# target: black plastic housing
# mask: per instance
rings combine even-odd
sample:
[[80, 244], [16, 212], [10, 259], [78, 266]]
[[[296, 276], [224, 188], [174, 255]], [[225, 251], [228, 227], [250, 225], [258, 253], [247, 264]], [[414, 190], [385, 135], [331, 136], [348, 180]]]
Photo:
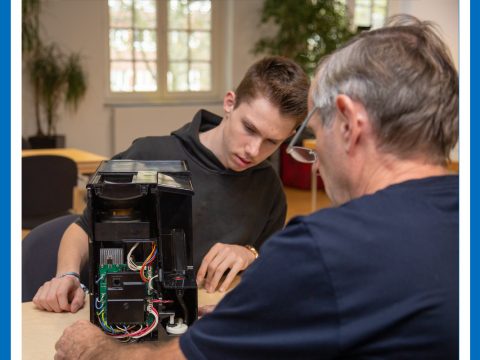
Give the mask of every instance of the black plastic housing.
[[[87, 203], [90, 210], [91, 235], [89, 239], [90, 301], [90, 321], [108, 332], [108, 327], [114, 328], [138, 325], [149, 326], [147, 305], [152, 304], [158, 312], [160, 320], [157, 328], [141, 340], [157, 340], [171, 318], [182, 318], [187, 325], [191, 325], [197, 318], [197, 291], [193, 261], [192, 222], [192, 201], [193, 189], [187, 164], [183, 161], [152, 161], [111, 160], [102, 162], [87, 186]], [[156, 246], [156, 257], [147, 267], [152, 289], [148, 288], [148, 281], [142, 280], [139, 270], [130, 270], [127, 265], [127, 255], [131, 252], [132, 257], [139, 267]]]

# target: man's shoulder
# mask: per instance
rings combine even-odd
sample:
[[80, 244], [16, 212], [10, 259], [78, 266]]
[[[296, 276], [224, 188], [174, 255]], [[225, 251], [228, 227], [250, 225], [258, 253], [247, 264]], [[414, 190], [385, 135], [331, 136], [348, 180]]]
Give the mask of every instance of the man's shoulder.
[[165, 136], [153, 136], [143, 137], [135, 139], [129, 148], [113, 158], [120, 159], [149, 160], [168, 160], [171, 156], [179, 157], [179, 152], [182, 148], [178, 140], [174, 137], [170, 135]]
[[171, 135], [165, 135], [163, 136], [149, 136], [137, 138], [132, 142], [132, 147], [156, 145], [162, 145], [165, 143], [175, 141], [175, 137]]
[[458, 226], [458, 190], [455, 186], [455, 178], [436, 178], [416, 180], [394, 185], [381, 191], [352, 200], [340, 206], [323, 209], [308, 216], [298, 218], [293, 220], [304, 224], [312, 234], [312, 236], [318, 238], [320, 234], [324, 235], [326, 240], [339, 237], [345, 240], [350, 238], [354, 241], [363, 236], [373, 239], [386, 233], [393, 233], [392, 236], [410, 234], [437, 229], [439, 223], [448, 224], [452, 229]]

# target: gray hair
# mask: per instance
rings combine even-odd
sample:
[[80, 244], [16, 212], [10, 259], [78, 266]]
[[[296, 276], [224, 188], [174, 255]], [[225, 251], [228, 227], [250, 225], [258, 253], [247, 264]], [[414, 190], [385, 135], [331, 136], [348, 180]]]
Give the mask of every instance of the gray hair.
[[445, 164], [458, 139], [458, 75], [447, 47], [436, 33], [435, 25], [430, 22], [423, 22], [411, 16], [400, 15], [390, 18], [386, 27], [376, 30], [361, 33], [344, 46], [323, 60], [318, 67], [312, 89], [312, 98], [314, 105], [318, 107], [325, 127], [332, 123], [336, 111], [335, 102], [337, 95], [344, 94], [364, 105], [371, 121], [381, 150], [406, 158], [420, 154], [426, 155], [430, 162], [436, 164]]

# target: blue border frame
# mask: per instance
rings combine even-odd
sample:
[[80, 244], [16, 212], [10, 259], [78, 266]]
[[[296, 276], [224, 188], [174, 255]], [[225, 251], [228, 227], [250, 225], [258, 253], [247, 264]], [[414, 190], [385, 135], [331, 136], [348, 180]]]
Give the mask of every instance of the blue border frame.
[[2, 233], [2, 252], [3, 256], [2, 277], [2, 288], [9, 290], [3, 292], [0, 298], [0, 306], [3, 325], [3, 329], [8, 329], [1, 338], [0, 342], [2, 350], [2, 358], [11, 358], [11, 335], [10, 331], [11, 321], [10, 278], [11, 272], [10, 262], [11, 246], [11, 218], [10, 209], [11, 199], [10, 176], [11, 163], [10, 159], [11, 151], [11, 143], [10, 139], [11, 129], [11, 60], [10, 56], [11, 52], [11, 6], [10, 1], [0, 1], [0, 44], [4, 50], [3, 54], [0, 58], [0, 104], [1, 113], [0, 124], [0, 149], [2, 169], [4, 170], [0, 178], [0, 218]]
[[[479, 98], [478, 84], [480, 83], [480, 71], [478, 66], [480, 62], [479, 51], [475, 46], [476, 39], [480, 38], [480, 32], [476, 21], [480, 6], [479, 1], [470, 1], [470, 30], [471, 34], [470, 61], [471, 66], [470, 71], [471, 80], [470, 97], [472, 105], [470, 111], [470, 154], [471, 158], [470, 175], [470, 189], [471, 199], [470, 203], [471, 219], [470, 253], [471, 273], [471, 295], [470, 299], [471, 309], [470, 321], [471, 325], [471, 359], [480, 359], [479, 329], [480, 319], [478, 307], [480, 300], [478, 287], [479, 283], [479, 265], [477, 261], [479, 252], [479, 228], [477, 220], [478, 216], [479, 186], [478, 178], [479, 166], [477, 159], [480, 143], [475, 138], [479, 133], [480, 110], [478, 106], [473, 106], [474, 100]], [[11, 131], [11, 95], [10, 91], [11, 77], [10, 49], [11, 41], [11, 6], [10, 1], [0, 1], [0, 41], [5, 51], [0, 60], [0, 109], [2, 109], [3, 118], [0, 122], [0, 151], [3, 169], [11, 169], [10, 161], [11, 149], [10, 135]], [[0, 214], [4, 246], [2, 250], [4, 254], [11, 254], [10, 205], [11, 201], [10, 188], [10, 171], [5, 171], [0, 178], [0, 199], [1, 203]], [[0, 299], [0, 309], [2, 309], [3, 328], [10, 329], [11, 321], [11, 314], [10, 291], [3, 293]], [[10, 289], [10, 255], [3, 258], [4, 264], [2, 282], [3, 289]], [[0, 339], [4, 358], [11, 358], [11, 334], [8, 330]]]
[[470, 218], [471, 225], [470, 232], [470, 264], [471, 268], [470, 287], [470, 325], [471, 337], [470, 335], [471, 348], [470, 359], [480, 359], [479, 330], [480, 315], [479, 313], [480, 299], [478, 287], [479, 285], [479, 265], [478, 261], [479, 247], [479, 238], [480, 234], [478, 220], [479, 183], [478, 182], [479, 165], [477, 160], [480, 146], [480, 142], [476, 138], [479, 134], [479, 129], [480, 109], [475, 103], [480, 94], [478, 86], [480, 79], [480, 72], [478, 64], [480, 63], [479, 49], [475, 45], [478, 40], [480, 33], [477, 20], [480, 13], [480, 2], [474, 0], [470, 2], [470, 37], [471, 41], [470, 48], [470, 152]]

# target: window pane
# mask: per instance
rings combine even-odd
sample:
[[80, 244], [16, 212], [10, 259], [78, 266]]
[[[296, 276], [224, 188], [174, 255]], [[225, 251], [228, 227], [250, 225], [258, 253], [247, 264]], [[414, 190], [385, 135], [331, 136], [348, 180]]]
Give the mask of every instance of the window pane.
[[170, 60], [188, 60], [188, 33], [184, 31], [170, 31], [168, 34], [168, 54]]
[[110, 64], [110, 87], [112, 91], [121, 92], [131, 92], [133, 89], [133, 62], [124, 62], [112, 61]]
[[355, 24], [358, 26], [369, 26], [371, 25], [371, 21], [370, 14], [371, 10], [370, 7], [357, 6], [355, 9]]
[[157, 73], [156, 66], [156, 62], [140, 62], [135, 62], [135, 71], [136, 75], [135, 82], [135, 86], [134, 91], [156, 91], [157, 89], [156, 81]]
[[211, 56], [210, 55], [211, 42], [210, 39], [210, 32], [200, 32], [192, 32], [188, 43], [190, 48], [191, 54], [191, 60], [202, 60], [209, 61]]
[[189, 6], [190, 16], [190, 23], [191, 29], [198, 30], [211, 30], [211, 5], [210, 1], [192, 1]]
[[170, 0], [168, 6], [168, 29], [188, 29], [188, 1], [184, 0]]
[[[212, 5], [210, 0], [127, 0], [108, 0], [110, 17], [110, 87], [112, 92], [153, 92], [158, 91], [158, 79], [163, 77], [158, 70], [158, 51], [167, 51], [167, 92], [212, 91], [212, 18], [211, 14]], [[160, 4], [167, 7], [167, 33], [158, 32], [157, 7]], [[157, 40], [167, 48], [158, 48]], [[165, 38], [157, 39], [158, 35]]]
[[130, 60], [132, 57], [131, 49], [132, 37], [132, 32], [129, 30], [110, 30], [110, 58], [113, 60], [126, 59]]
[[131, 11], [132, 7], [132, 0], [109, 0], [108, 3], [109, 7], [110, 19], [110, 27], [127, 27], [131, 26], [132, 20], [132, 15]]
[[378, 28], [383, 26], [385, 21], [385, 17], [383, 13], [378, 13], [374, 12], [373, 14], [372, 12], [372, 29]]
[[188, 91], [188, 63], [184, 62], [180, 63], [169, 63], [169, 70], [167, 74], [167, 85], [168, 91], [174, 92], [175, 91]]
[[211, 90], [211, 73], [210, 68], [211, 68], [209, 63], [192, 63], [189, 73], [189, 90], [194, 91], [207, 91]]
[[136, 39], [134, 43], [135, 55], [135, 60], [156, 60], [157, 55], [156, 52], [156, 32], [151, 30], [143, 30], [135, 32]]
[[136, 0], [135, 3], [135, 17], [134, 26], [138, 28], [156, 28], [156, 6], [154, 0]]

